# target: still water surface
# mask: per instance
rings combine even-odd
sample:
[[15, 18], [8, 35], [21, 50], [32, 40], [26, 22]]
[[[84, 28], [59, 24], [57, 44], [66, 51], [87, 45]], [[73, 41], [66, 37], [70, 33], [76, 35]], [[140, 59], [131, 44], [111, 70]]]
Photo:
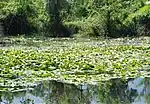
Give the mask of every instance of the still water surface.
[[139, 77], [141, 78], [131, 79], [128, 81], [123, 81], [118, 79], [114, 79], [106, 82], [101, 83], [97, 85], [82, 85], [78, 86], [66, 84], [54, 81], [44, 81], [32, 90], [30, 90], [19, 92], [13, 92], [15, 93], [7, 92], [0, 92], [0, 104], [150, 104], [150, 78], [145, 78]]

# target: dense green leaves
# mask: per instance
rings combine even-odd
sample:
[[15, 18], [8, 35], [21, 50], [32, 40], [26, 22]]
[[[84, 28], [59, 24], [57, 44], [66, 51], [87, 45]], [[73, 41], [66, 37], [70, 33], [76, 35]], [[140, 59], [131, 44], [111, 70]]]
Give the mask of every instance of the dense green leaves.
[[26, 34], [30, 34], [32, 32], [36, 32], [40, 31], [43, 27], [43, 22], [48, 21], [48, 16], [45, 9], [45, 2], [41, 0], [34, 0], [36, 1], [28, 0], [24, 1], [24, 0], [9, 0], [4, 2], [0, 2], [0, 15], [1, 13], [0, 19], [3, 23], [5, 32], [5, 34], [10, 35]]
[[[42, 41], [44, 42], [38, 41], [33, 41], [31, 47], [26, 47], [20, 46], [23, 48], [17, 49], [0, 49], [0, 84], [3, 86], [7, 85], [8, 86], [17, 86], [18, 83], [29, 83], [28, 81], [33, 83], [40, 80], [49, 78], [50, 79], [60, 80], [65, 82], [78, 84], [81, 83], [94, 83], [99, 81], [106, 80], [113, 78], [127, 78], [141, 76], [149, 76], [150, 55], [149, 38], [141, 38], [140, 40], [136, 39], [130, 40], [111, 40], [107, 41], [91, 40], [82, 41], [78, 40], [58, 40]], [[40, 44], [41, 49], [36, 49], [34, 44]], [[28, 44], [24, 42], [25, 46]], [[29, 41], [28, 39], [23, 41]]]
[[[44, 35], [57, 37], [62, 36], [68, 36], [71, 34], [76, 34], [73, 36], [107, 36], [105, 35], [112, 37], [129, 36], [142, 35], [149, 35], [149, 24], [148, 26], [149, 20], [149, 5], [145, 5], [146, 0], [111, 0], [25, 0], [27, 1], [21, 0], [9, 0], [5, 1], [1, 1], [0, 4], [0, 15], [1, 13], [0, 19], [8, 18], [9, 14], [13, 14], [13, 16], [23, 15], [24, 16], [25, 15], [28, 21], [28, 24], [34, 27], [32, 32], [35, 32], [41, 35], [42, 34]], [[17, 34], [21, 34], [23, 33], [19, 33]], [[29, 33], [25, 33], [23, 34], [27, 34]], [[11, 23], [6, 23], [9, 24]]]

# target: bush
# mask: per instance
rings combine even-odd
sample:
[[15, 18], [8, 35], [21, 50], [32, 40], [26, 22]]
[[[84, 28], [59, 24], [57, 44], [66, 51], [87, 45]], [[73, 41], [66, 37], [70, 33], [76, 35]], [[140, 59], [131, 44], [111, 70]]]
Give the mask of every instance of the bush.
[[150, 34], [150, 6], [145, 6], [139, 9], [139, 10], [134, 13], [129, 15], [124, 22], [124, 24], [126, 27], [130, 27], [133, 26], [132, 29], [132, 30], [136, 31], [134, 33], [134, 35], [146, 35], [150, 36], [149, 32]]
[[70, 22], [68, 22], [64, 23], [68, 26], [67, 27], [71, 29], [72, 33], [76, 35], [78, 37], [89, 37], [93, 36], [91, 37], [100, 36], [104, 36], [106, 33], [105, 26], [106, 28], [105, 20], [106, 19], [102, 18], [102, 16], [99, 16], [95, 17], [91, 17], [85, 20]]
[[56, 27], [51, 24], [51, 22], [45, 22], [43, 26], [43, 30], [41, 31], [44, 36], [53, 37], [70, 37], [73, 33], [69, 27], [68, 29], [68, 26], [61, 24], [58, 26], [60, 27], [56, 26]]
[[5, 33], [7, 35], [12, 35], [25, 34], [29, 34], [35, 30], [35, 28], [31, 25], [27, 19], [27, 17], [23, 14], [15, 13], [17, 14], [10, 14], [3, 20]]
[[13, 35], [24, 34], [26, 35], [34, 32], [37, 33], [38, 33], [42, 30], [43, 22], [47, 20], [48, 19], [48, 15], [47, 14], [44, 6], [44, 2], [41, 0], [36, 0], [36, 2], [34, 2], [31, 0], [25, 0], [27, 1], [21, 0], [7, 0], [9, 1], [0, 3], [0, 9], [1, 7], [0, 13], [3, 15], [0, 18], [4, 23], [6, 33], [9, 35]]

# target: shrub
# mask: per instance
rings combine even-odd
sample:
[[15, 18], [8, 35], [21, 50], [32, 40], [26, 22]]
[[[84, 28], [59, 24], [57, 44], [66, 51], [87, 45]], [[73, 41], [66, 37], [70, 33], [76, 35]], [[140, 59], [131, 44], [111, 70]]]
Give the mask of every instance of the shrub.
[[136, 12], [129, 15], [124, 22], [124, 25], [128, 27], [133, 26], [135, 27], [131, 29], [133, 30], [134, 28], [135, 34], [136, 35], [150, 35], [149, 32], [150, 34], [150, 6], [145, 6], [141, 8], [137, 11]]
[[34, 26], [33, 28], [27, 19], [27, 17], [23, 14], [19, 14], [17, 13], [15, 14], [10, 14], [3, 20], [5, 33], [5, 34], [9, 35], [7, 34], [12, 35], [24, 34], [28, 34], [32, 32], [33, 32], [34, 28], [33, 30]]
[[43, 29], [42, 28], [43, 22], [47, 20], [48, 17], [47, 17], [44, 5], [44, 2], [41, 0], [36, 0], [36, 2], [34, 2], [31, 0], [25, 0], [27, 1], [21, 0], [7, 0], [9, 1], [0, 3], [0, 9], [1, 7], [0, 13], [3, 15], [0, 18], [4, 23], [6, 33], [9, 35], [28, 34], [30, 34], [32, 32], [38, 32]]
[[103, 16], [94, 16], [96, 17], [91, 17], [85, 20], [70, 22], [68, 22], [64, 23], [68, 26], [67, 27], [71, 29], [72, 33], [77, 35], [77, 37], [89, 37], [93, 36], [91, 37], [95, 36], [93, 37], [98, 36], [104, 36], [106, 33], [105, 26], [106, 28], [105, 23], [105, 19], [101, 17]]

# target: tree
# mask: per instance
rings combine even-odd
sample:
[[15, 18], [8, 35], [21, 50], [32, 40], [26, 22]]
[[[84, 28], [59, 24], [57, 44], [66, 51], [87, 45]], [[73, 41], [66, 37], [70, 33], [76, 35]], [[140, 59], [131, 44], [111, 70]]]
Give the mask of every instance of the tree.
[[63, 6], [65, 5], [62, 5], [66, 3], [67, 6], [68, 2], [65, 0], [48, 0], [47, 6], [48, 12], [50, 19], [50, 25], [51, 23], [50, 31], [52, 32], [52, 36], [55, 37], [69, 36], [70, 34], [69, 30], [63, 25], [61, 16], [61, 12], [64, 7]]

